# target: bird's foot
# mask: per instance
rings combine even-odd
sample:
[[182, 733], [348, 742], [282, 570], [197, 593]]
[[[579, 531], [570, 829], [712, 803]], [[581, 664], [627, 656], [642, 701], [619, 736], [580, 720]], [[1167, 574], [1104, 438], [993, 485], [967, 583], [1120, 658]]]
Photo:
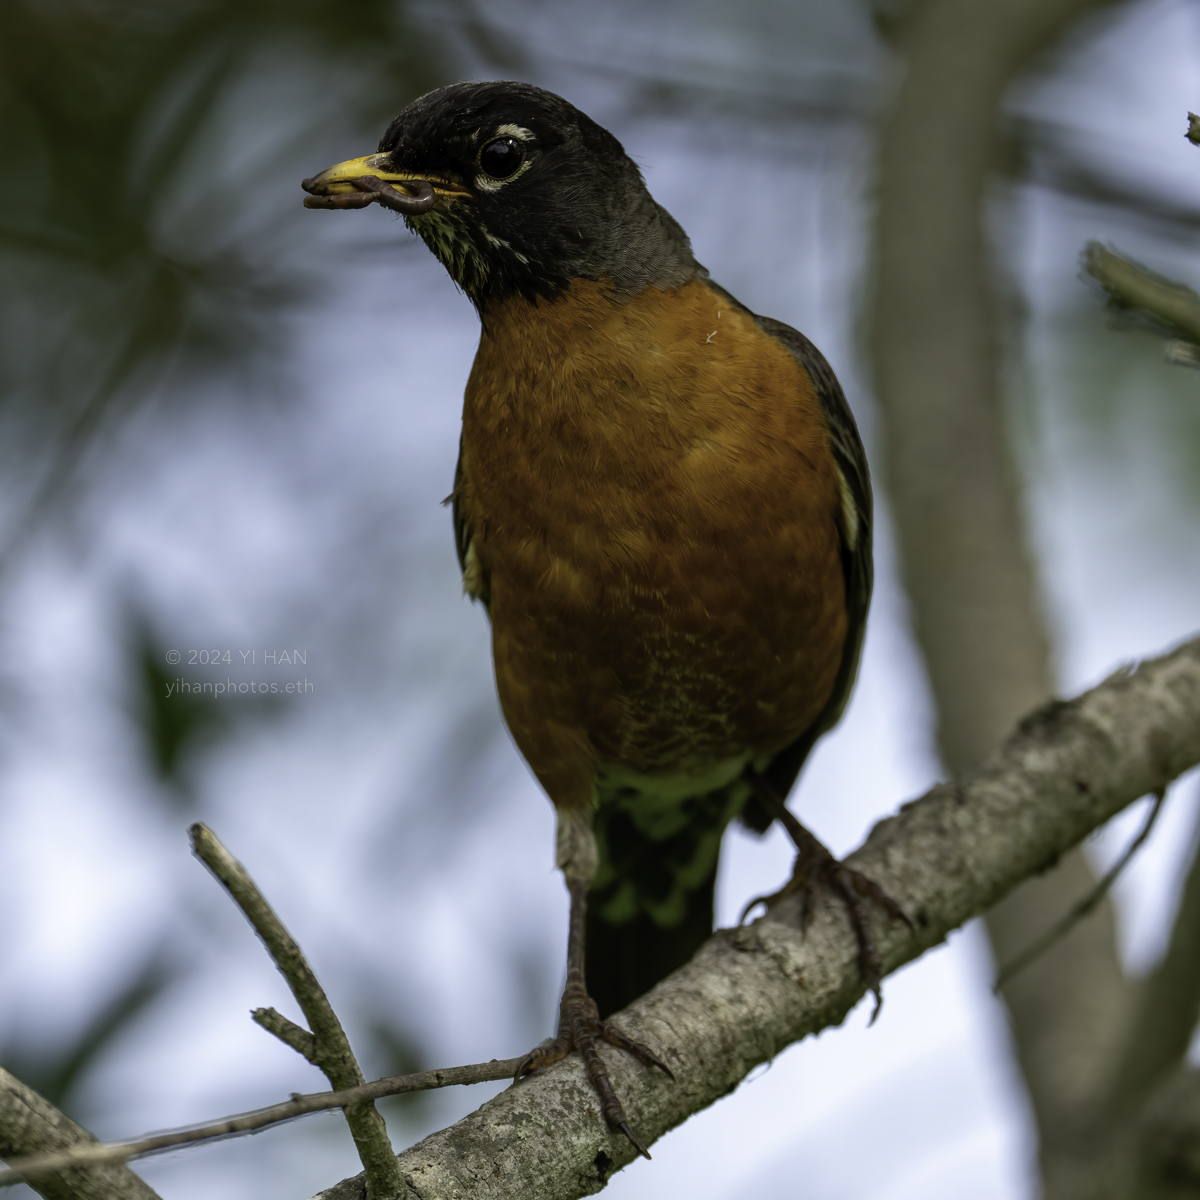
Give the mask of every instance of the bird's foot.
[[599, 1018], [597, 1006], [584, 989], [569, 983], [560, 1005], [560, 1025], [557, 1037], [530, 1052], [518, 1067], [514, 1077], [514, 1084], [538, 1068], [562, 1060], [573, 1048], [580, 1053], [589, 1079], [601, 1102], [601, 1111], [608, 1124], [624, 1134], [642, 1156], [651, 1157], [631, 1127], [621, 1104], [612, 1086], [607, 1070], [596, 1048], [597, 1042], [602, 1040], [631, 1054], [646, 1066], [657, 1066], [673, 1081], [673, 1073], [648, 1047], [629, 1038], [610, 1022]]
[[857, 942], [860, 974], [876, 1000], [871, 1023], [878, 1017], [882, 1002], [881, 987], [883, 963], [869, 924], [869, 908], [872, 904], [892, 919], [901, 921], [912, 931], [912, 922], [898, 904], [874, 881], [840, 861], [794, 817], [774, 792], [766, 793], [766, 781], [762, 781], [763, 788], [755, 788], [784, 826], [798, 850], [792, 875], [784, 887], [773, 893], [754, 898], [743, 909], [740, 922], [744, 922], [750, 911], [761, 902], [768, 910], [787, 898], [797, 894], [801, 896], [800, 923], [802, 931], [807, 930], [815, 911], [817, 899], [822, 890], [835, 894], [846, 907]]

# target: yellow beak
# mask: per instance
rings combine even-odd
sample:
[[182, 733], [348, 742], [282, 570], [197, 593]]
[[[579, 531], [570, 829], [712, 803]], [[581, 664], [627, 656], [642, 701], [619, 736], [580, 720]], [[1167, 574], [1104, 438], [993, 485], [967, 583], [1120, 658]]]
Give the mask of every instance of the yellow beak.
[[[439, 197], [467, 197], [471, 194], [454, 183], [434, 177], [409, 173], [398, 173], [387, 169], [384, 165], [388, 158], [387, 154], [374, 154], [337, 164], [302, 182], [303, 189], [313, 197], [354, 196], [369, 204], [370, 194], [365, 195], [361, 188], [355, 186], [354, 180], [368, 177], [385, 182], [401, 197], [416, 195], [416, 190], [404, 186], [407, 181], [422, 181], [430, 185]], [[320, 202], [313, 204], [306, 198], [305, 205], [312, 207], [328, 207]]]

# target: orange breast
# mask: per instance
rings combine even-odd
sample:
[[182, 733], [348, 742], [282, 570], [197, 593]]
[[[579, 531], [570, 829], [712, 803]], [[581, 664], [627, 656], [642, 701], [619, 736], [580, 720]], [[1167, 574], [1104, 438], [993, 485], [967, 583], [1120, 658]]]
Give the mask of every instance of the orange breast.
[[502, 708], [515, 741], [556, 805], [590, 804], [599, 765], [664, 776], [703, 771], [733, 757], [777, 751], [808, 729], [830, 694], [841, 658], [846, 622], [836, 518], [840, 487], [816, 397], [806, 373], [782, 346], [698, 280], [670, 293], [651, 288], [619, 306], [596, 283], [580, 282], [553, 304], [512, 300], [489, 309], [465, 398], [460, 499], [479, 567], [489, 578], [495, 669]]

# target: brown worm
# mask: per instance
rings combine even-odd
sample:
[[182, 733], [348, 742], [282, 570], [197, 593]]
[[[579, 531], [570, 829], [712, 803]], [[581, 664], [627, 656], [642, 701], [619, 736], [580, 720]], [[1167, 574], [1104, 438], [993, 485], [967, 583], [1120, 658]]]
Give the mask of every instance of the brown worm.
[[[383, 206], [404, 214], [418, 214], [428, 211], [437, 202], [437, 196], [432, 184], [423, 179], [404, 180], [402, 186], [408, 191], [400, 193], [390, 183], [375, 176], [366, 175], [347, 181], [360, 190], [360, 194], [312, 195], [305, 198], [304, 205], [309, 208], [325, 208], [344, 209], [365, 207], [372, 202], [378, 202]], [[302, 181], [302, 187], [307, 191], [315, 178]]]

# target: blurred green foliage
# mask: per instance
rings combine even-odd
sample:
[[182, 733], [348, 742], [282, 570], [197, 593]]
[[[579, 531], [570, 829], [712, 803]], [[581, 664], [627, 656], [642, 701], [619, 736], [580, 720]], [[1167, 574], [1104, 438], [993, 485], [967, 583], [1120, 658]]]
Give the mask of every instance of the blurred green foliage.
[[[1099, 294], [1095, 306], [1065, 315], [1055, 326], [1062, 385], [1059, 393], [1069, 423], [1078, 430], [1077, 441], [1092, 457], [1116, 465], [1133, 457], [1155, 462], [1182, 505], [1200, 512], [1200, 372], [1168, 361], [1164, 348], [1172, 331], [1165, 332], [1141, 317], [1102, 307]], [[1198, 280], [1178, 279], [1189, 284]]]
[[278, 715], [285, 708], [285, 695], [268, 693], [232, 694], [198, 690], [203, 686], [227, 681], [228, 675], [204, 678], [185, 664], [170, 665], [163, 644], [153, 634], [149, 620], [136, 619], [128, 651], [136, 666], [133, 676], [134, 691], [132, 716], [142, 736], [143, 747], [155, 780], [163, 786], [158, 793], [166, 802], [190, 804], [195, 799], [192, 767], [223, 738], [252, 720]]
[[9, 483], [24, 482], [24, 502], [9, 513], [7, 538], [0, 540], [0, 568], [66, 489], [103, 420], [146, 399], [167, 370], [228, 369], [269, 344], [268, 327], [302, 291], [302, 274], [283, 248], [288, 216], [261, 201], [284, 170], [298, 177], [286, 103], [300, 95], [308, 101], [306, 136], [328, 124], [375, 129], [412, 97], [444, 81], [437, 45], [408, 20], [405, 4], [374, 0], [348, 5], [322, 0], [184, 0], [166, 6], [145, 0], [9, 0], [0, 7], [0, 123], [5, 151], [0, 160], [0, 432], [8, 449]]
[[0, 1045], [0, 1063], [57, 1107], [71, 1115], [75, 1108], [71, 1099], [76, 1086], [96, 1062], [136, 1020], [147, 1012], [178, 976], [179, 972], [162, 950], [156, 948], [114, 993], [92, 1013], [74, 1035], [60, 1036], [55, 1046], [48, 1047], [32, 1043], [24, 1037], [19, 1026], [10, 1032], [8, 1041]]
[[177, 693], [172, 689], [179, 672], [166, 670], [160, 645], [149, 639], [144, 639], [138, 649], [141, 710], [139, 714], [149, 757], [159, 778], [164, 782], [185, 786], [183, 771], [189, 752], [201, 749], [230, 724], [229, 706], [205, 694]]
[[[406, 4], [389, 0], [172, 0], [6, 0], [0, 7], [0, 394], [0, 572], [11, 570], [15, 555], [50, 516], [69, 516], [88, 457], [126, 416], [158, 393], [172, 405], [206, 394], [183, 385], [204, 373], [228, 373], [272, 346], [271, 331], [305, 290], [304, 265], [286, 248], [290, 220], [302, 214], [298, 182], [316, 165], [303, 157], [308, 140], [371, 138], [410, 98], [449, 80], [439, 42], [410, 21]], [[264, 706], [182, 696], [168, 701], [160, 648], [142, 624], [128, 643], [136, 715], [149, 764], [167, 796], [187, 796], [187, 761], [241, 717]], [[86, 1072], [163, 991], [174, 975], [156, 949], [73, 1038], [43, 1047], [13, 1032], [0, 1060], [55, 1104], [63, 1104]]]
[[[0, 466], [0, 573], [49, 516], [67, 515], [89, 456], [120, 421], [155, 395], [167, 406], [213, 398], [187, 382], [243, 367], [276, 345], [271, 334], [305, 292], [310, 269], [294, 249], [291, 221], [302, 218], [298, 182], [303, 175], [373, 144], [386, 123], [410, 98], [459, 76], [453, 46], [464, 47], [503, 74], [533, 75], [520, 56], [522, 22], [538, 10], [511, 6], [484, 20], [466, 0], [442, 0], [434, 20], [406, 0], [4, 0], [0, 5]], [[631, 108], [647, 117], [703, 111], [753, 115], [754, 127], [794, 135], [802, 122], [841, 131], [870, 122], [878, 94], [863, 87], [864, 77], [883, 74], [881, 54], [865, 37], [843, 35], [839, 60], [814, 36], [806, 68], [759, 78], [684, 59], [767, 5], [696, 10], [672, 2], [650, 15], [673, 31], [674, 77], [666, 78], [660, 57], [581, 65], [627, 76]], [[1162, 364], [1160, 348], [1143, 337], [1113, 337], [1093, 311], [1069, 331], [1072, 421], [1119, 437], [1120, 413], [1136, 402], [1143, 428], [1156, 428], [1200, 504], [1200, 414], [1194, 374]], [[168, 694], [161, 643], [142, 625], [128, 641], [128, 663], [145, 760], [165, 796], [187, 796], [187, 766], [257, 707]], [[1011, 179], [1108, 206], [1115, 223], [1137, 218], [1191, 239], [1198, 222], [1195, 208], [1160, 203], [1139, 184], [1096, 169], [1090, 143], [1054, 126], [1014, 120], [1011, 161], [998, 165]], [[0, 1061], [58, 1104], [121, 1033], [159, 997], [173, 975], [156, 950], [75, 1037], [41, 1050], [14, 1039], [0, 1050]], [[364, 1018], [386, 1074], [421, 1068], [418, 1042], [391, 1020]], [[553, 1017], [539, 1010], [552, 993], [532, 960], [517, 966], [536, 1028]], [[839, 6], [817, 3], [805, 9], [837, 26]], [[813, 74], [823, 55], [842, 75]], [[470, 790], [450, 772], [443, 784], [453, 793]], [[723, 138], [726, 127], [714, 125], [696, 136]], [[393, 1101], [409, 1113], [426, 1098]], [[456, 744], [479, 742], [483, 734], [467, 731]]]
[[[367, 1023], [366, 1031], [373, 1049], [371, 1060], [373, 1069], [378, 1069], [380, 1077], [406, 1075], [430, 1068], [419, 1037], [403, 1028], [393, 1014]], [[409, 1119], [419, 1119], [433, 1099], [432, 1093], [417, 1091], [386, 1098], [383, 1104], [384, 1111], [400, 1114]]]

